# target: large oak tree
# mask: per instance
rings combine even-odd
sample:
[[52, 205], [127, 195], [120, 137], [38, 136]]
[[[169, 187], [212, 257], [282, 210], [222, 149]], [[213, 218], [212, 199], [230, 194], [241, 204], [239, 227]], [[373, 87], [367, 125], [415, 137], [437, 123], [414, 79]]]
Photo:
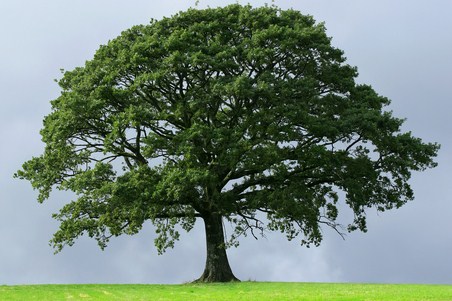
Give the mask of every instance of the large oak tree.
[[[199, 281], [236, 281], [229, 265], [225, 248], [235, 243], [240, 235], [248, 233], [255, 235], [266, 229], [284, 232], [290, 240], [299, 236], [301, 243], [318, 245], [322, 239], [321, 225], [326, 225], [340, 231], [337, 221], [339, 202], [344, 202], [354, 213], [347, 230], [366, 230], [365, 209], [373, 207], [381, 211], [400, 207], [414, 196], [408, 182], [412, 172], [434, 167], [438, 144], [425, 143], [400, 129], [404, 120], [394, 117], [386, 107], [391, 101], [379, 95], [369, 86], [356, 84], [357, 69], [346, 64], [342, 51], [332, 46], [323, 25], [297, 11], [266, 7], [232, 5], [222, 8], [200, 10], [192, 9], [147, 25], [135, 26], [99, 48], [94, 57], [81, 67], [65, 72], [59, 83], [63, 92], [52, 103], [52, 111], [45, 119], [41, 134], [46, 146], [43, 154], [26, 162], [16, 176], [29, 180], [39, 192], [39, 202], [45, 201], [54, 187], [75, 192], [76, 198], [53, 216], [62, 223], [51, 241], [58, 252], [84, 233], [95, 239], [103, 249], [112, 236], [137, 234], [147, 220], [154, 224], [158, 237], [155, 242], [159, 253], [172, 246], [179, 236], [176, 224], [188, 232], [199, 219], [205, 224], [207, 255], [205, 270]], [[235, 230], [225, 239], [224, 222], [231, 222]]]

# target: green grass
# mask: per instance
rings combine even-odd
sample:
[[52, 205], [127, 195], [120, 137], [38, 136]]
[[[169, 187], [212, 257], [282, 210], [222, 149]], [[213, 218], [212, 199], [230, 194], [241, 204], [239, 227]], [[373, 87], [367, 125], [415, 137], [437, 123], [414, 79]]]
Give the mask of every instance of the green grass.
[[337, 301], [341, 300], [354, 301], [373, 301], [377, 300], [394, 301], [403, 301], [432, 300], [439, 301], [452, 300], [452, 285], [403, 285], [381, 284], [342, 284], [320, 283], [276, 283], [254, 282], [242, 282], [240, 283], [218, 284], [151, 285], [38, 285], [0, 286], [0, 300], [4, 301], [15, 300], [25, 300], [29, 301], [38, 300], [109, 300], [119, 300], [123, 301], [132, 300], [178, 301], [205, 300], [221, 301], [226, 300], [257, 300], [261, 301], [296, 300], [320, 300]]

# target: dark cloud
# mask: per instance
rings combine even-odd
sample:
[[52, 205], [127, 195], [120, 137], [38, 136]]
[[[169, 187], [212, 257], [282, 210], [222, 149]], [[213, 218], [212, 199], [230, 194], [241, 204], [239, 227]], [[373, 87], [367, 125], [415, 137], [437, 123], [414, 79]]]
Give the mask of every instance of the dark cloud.
[[[432, 3], [414, 3], [410, 1], [353, 1], [274, 1], [283, 8], [292, 7], [325, 22], [334, 45], [344, 50], [350, 64], [358, 66], [360, 73], [359, 81], [371, 84], [380, 93], [392, 99], [394, 115], [407, 118], [406, 128], [427, 141], [437, 141], [443, 145], [438, 160], [440, 164], [437, 169], [414, 175], [412, 183], [417, 199], [396, 211], [382, 213], [368, 212], [369, 233], [350, 233], [344, 241], [331, 230], [325, 229], [325, 240], [321, 247], [306, 249], [276, 233], [267, 235], [267, 239], [256, 241], [251, 238], [244, 240], [239, 248], [229, 250], [231, 266], [240, 279], [276, 281], [326, 281], [452, 283], [450, 254], [452, 250], [452, 210], [449, 166], [452, 162], [450, 136], [451, 132], [449, 90], [452, 69], [451, 2], [445, 0]], [[203, 228], [200, 223], [189, 234], [183, 234], [175, 249], [159, 257], [153, 245], [154, 234], [149, 224], [137, 236], [116, 238], [103, 253], [93, 241], [83, 237], [74, 246], [55, 256], [47, 242], [59, 225], [49, 216], [71, 198], [70, 194], [58, 192], [44, 205], [36, 203], [36, 194], [27, 183], [11, 177], [24, 161], [41, 152], [43, 147], [38, 134], [43, 118], [50, 111], [49, 101], [59, 94], [58, 88], [52, 79], [60, 77], [59, 68], [72, 69], [90, 59], [99, 46], [134, 24], [147, 23], [149, 19], [172, 15], [196, 2], [166, 1], [162, 4], [139, 0], [125, 6], [123, 1], [78, 1], [70, 3], [49, 0], [36, 2], [4, 1], [0, 5], [0, 35], [2, 39], [0, 50], [0, 88], [2, 92], [0, 112], [0, 134], [2, 138], [0, 153], [0, 284], [37, 283], [179, 283], [192, 280], [201, 274], [205, 258]], [[225, 5], [236, 1], [207, 1], [200, 1], [199, 7]], [[264, 1], [250, 1], [257, 6]]]

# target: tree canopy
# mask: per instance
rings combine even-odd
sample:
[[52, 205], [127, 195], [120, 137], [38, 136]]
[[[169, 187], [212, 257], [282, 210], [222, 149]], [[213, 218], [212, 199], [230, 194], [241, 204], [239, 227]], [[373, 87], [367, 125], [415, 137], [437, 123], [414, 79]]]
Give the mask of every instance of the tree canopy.
[[[51, 102], [53, 111], [45, 118], [41, 135], [46, 147], [43, 154], [26, 162], [16, 176], [28, 180], [39, 192], [38, 201], [43, 202], [55, 187], [75, 192], [76, 197], [53, 216], [62, 223], [51, 241], [58, 252], [84, 234], [96, 239], [103, 249], [112, 236], [138, 233], [146, 221], [153, 222], [158, 236], [155, 243], [159, 253], [172, 246], [179, 236], [176, 224], [189, 231], [198, 219], [203, 219], [206, 229], [207, 254], [206, 269], [200, 281], [234, 281], [224, 249], [226, 245], [234, 245], [240, 235], [250, 233], [256, 236], [265, 229], [283, 232], [290, 239], [299, 237], [301, 243], [318, 245], [322, 239], [321, 225], [337, 229], [338, 203], [345, 202], [355, 215], [347, 230], [366, 230], [366, 208], [375, 208], [381, 211], [398, 208], [414, 197], [408, 181], [413, 171], [421, 171], [435, 166], [434, 158], [439, 147], [436, 143], [426, 143], [401, 129], [404, 119], [396, 118], [387, 108], [391, 100], [377, 94], [369, 85], [356, 85], [357, 69], [347, 64], [342, 51], [332, 46], [323, 24], [297, 11], [268, 7], [255, 8], [236, 4], [221, 8], [191, 9], [168, 18], [133, 27], [101, 47], [85, 65], [66, 72], [60, 80], [61, 95]], [[225, 241], [223, 221], [231, 222], [235, 230]]]

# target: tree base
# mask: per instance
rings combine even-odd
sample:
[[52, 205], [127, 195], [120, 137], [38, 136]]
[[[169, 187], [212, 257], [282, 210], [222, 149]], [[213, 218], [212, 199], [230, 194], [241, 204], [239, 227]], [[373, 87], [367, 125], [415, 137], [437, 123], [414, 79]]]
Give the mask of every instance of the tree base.
[[226, 253], [224, 249], [218, 249], [217, 251], [224, 255], [219, 257], [223, 259], [221, 261], [215, 260], [214, 262], [207, 260], [206, 267], [202, 275], [196, 280], [192, 283], [198, 283], [233, 282], [240, 282], [240, 280], [234, 276], [227, 259]]
[[229, 282], [240, 282], [240, 280], [233, 275], [227, 275], [229, 276], [223, 275], [208, 275], [203, 274], [201, 277], [193, 281], [192, 283], [213, 283], [224, 282], [222, 283]]

